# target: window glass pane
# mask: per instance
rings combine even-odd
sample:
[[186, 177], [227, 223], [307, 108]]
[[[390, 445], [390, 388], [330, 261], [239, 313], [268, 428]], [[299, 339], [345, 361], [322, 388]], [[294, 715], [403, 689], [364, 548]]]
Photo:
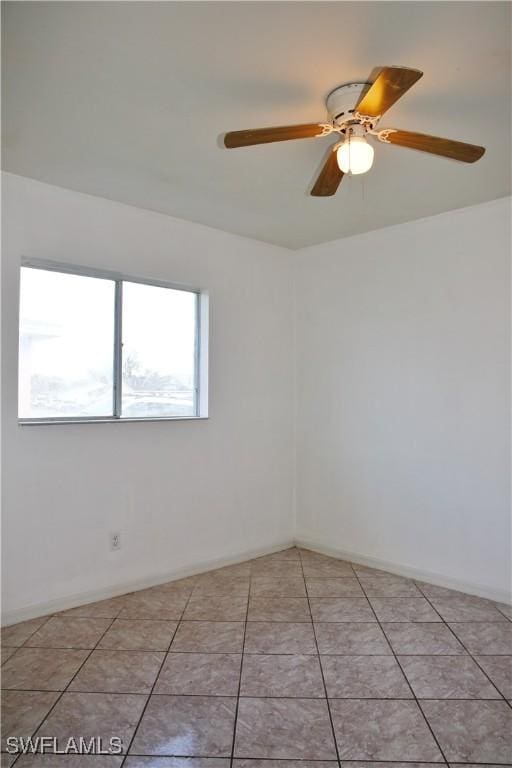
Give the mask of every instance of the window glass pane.
[[22, 267], [20, 291], [19, 382], [19, 418], [37, 418], [109, 416], [113, 414], [113, 364], [115, 283], [109, 280]]
[[122, 372], [122, 417], [171, 417], [196, 415], [195, 371], [196, 361], [195, 349], [197, 293], [128, 282], [123, 282], [123, 309], [122, 332], [123, 339]]

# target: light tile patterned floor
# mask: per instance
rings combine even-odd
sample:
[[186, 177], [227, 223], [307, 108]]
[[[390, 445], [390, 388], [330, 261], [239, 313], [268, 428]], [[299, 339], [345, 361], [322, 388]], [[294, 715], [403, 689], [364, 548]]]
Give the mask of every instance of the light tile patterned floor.
[[[13, 764], [18, 768], [334, 768], [412, 768], [431, 765], [502, 766], [512, 764], [512, 617], [510, 607], [330, 558], [307, 550], [291, 549], [248, 562], [2, 629], [3, 768]], [[70, 737], [122, 737], [124, 756], [24, 755], [15, 760], [5, 753], [6, 736], [55, 735], [62, 745]]]

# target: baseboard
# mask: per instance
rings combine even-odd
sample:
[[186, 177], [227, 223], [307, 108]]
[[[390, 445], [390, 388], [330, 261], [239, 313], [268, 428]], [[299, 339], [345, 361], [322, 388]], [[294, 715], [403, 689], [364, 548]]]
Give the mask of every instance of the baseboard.
[[288, 540], [281, 543], [244, 551], [233, 555], [211, 559], [146, 578], [119, 584], [91, 591], [73, 594], [45, 602], [28, 605], [2, 613], [2, 627], [76, 607], [100, 600], [107, 599], [172, 581], [210, 571], [222, 567], [239, 563], [257, 557], [277, 552], [295, 545], [341, 559], [349, 560], [355, 563], [387, 571], [398, 575], [416, 579], [506, 604], [512, 604], [511, 594], [505, 590], [497, 590], [481, 585], [452, 578], [435, 572], [418, 569], [408, 565], [392, 562], [350, 551], [332, 547], [307, 531], [299, 532], [295, 541]]
[[96, 590], [73, 594], [45, 602], [28, 605], [2, 613], [2, 627], [23, 621], [44, 616], [61, 611], [66, 610], [100, 600], [107, 599], [172, 581], [214, 570], [218, 568], [243, 562], [250, 559], [281, 551], [294, 545], [293, 539], [279, 543], [255, 549], [246, 550], [237, 554], [208, 560], [143, 579], [122, 583]]
[[347, 560], [362, 565], [386, 571], [398, 575], [415, 579], [488, 599], [504, 604], [512, 604], [512, 597], [510, 591], [495, 589], [486, 586], [464, 581], [446, 576], [432, 571], [423, 570], [407, 565], [364, 555], [359, 553], [335, 548], [325, 543], [307, 531], [303, 531], [297, 534], [295, 545], [337, 558]]

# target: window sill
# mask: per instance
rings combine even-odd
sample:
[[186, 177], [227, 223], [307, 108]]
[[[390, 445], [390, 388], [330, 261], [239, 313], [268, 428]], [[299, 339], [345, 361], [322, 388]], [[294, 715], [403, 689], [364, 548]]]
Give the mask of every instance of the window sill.
[[137, 423], [160, 422], [187, 421], [208, 420], [209, 416], [204, 415], [202, 416], [188, 416], [166, 417], [115, 418], [109, 417], [91, 418], [35, 419], [18, 419], [18, 426], [24, 427], [26, 426], [71, 425], [91, 424], [122, 423]]

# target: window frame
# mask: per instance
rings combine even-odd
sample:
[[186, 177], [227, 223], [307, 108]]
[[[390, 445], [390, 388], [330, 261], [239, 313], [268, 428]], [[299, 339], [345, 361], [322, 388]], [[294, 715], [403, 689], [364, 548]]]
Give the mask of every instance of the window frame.
[[[41, 259], [21, 258], [20, 268], [28, 268], [114, 281], [114, 316], [112, 416], [35, 417], [23, 418], [18, 415], [18, 425], [23, 426], [57, 424], [120, 423], [183, 421], [208, 419], [208, 355], [209, 293], [204, 289], [162, 280], [130, 275], [124, 273]], [[157, 416], [123, 417], [121, 412], [122, 404], [122, 303], [124, 282], [137, 283], [153, 287], [157, 287], [193, 293], [196, 297], [196, 318], [194, 352], [195, 374], [194, 380], [195, 414], [188, 416]], [[18, 309], [18, 340], [20, 335], [20, 318]], [[19, 342], [17, 376], [19, 381]], [[19, 415], [19, 393], [18, 395], [18, 413]]]

